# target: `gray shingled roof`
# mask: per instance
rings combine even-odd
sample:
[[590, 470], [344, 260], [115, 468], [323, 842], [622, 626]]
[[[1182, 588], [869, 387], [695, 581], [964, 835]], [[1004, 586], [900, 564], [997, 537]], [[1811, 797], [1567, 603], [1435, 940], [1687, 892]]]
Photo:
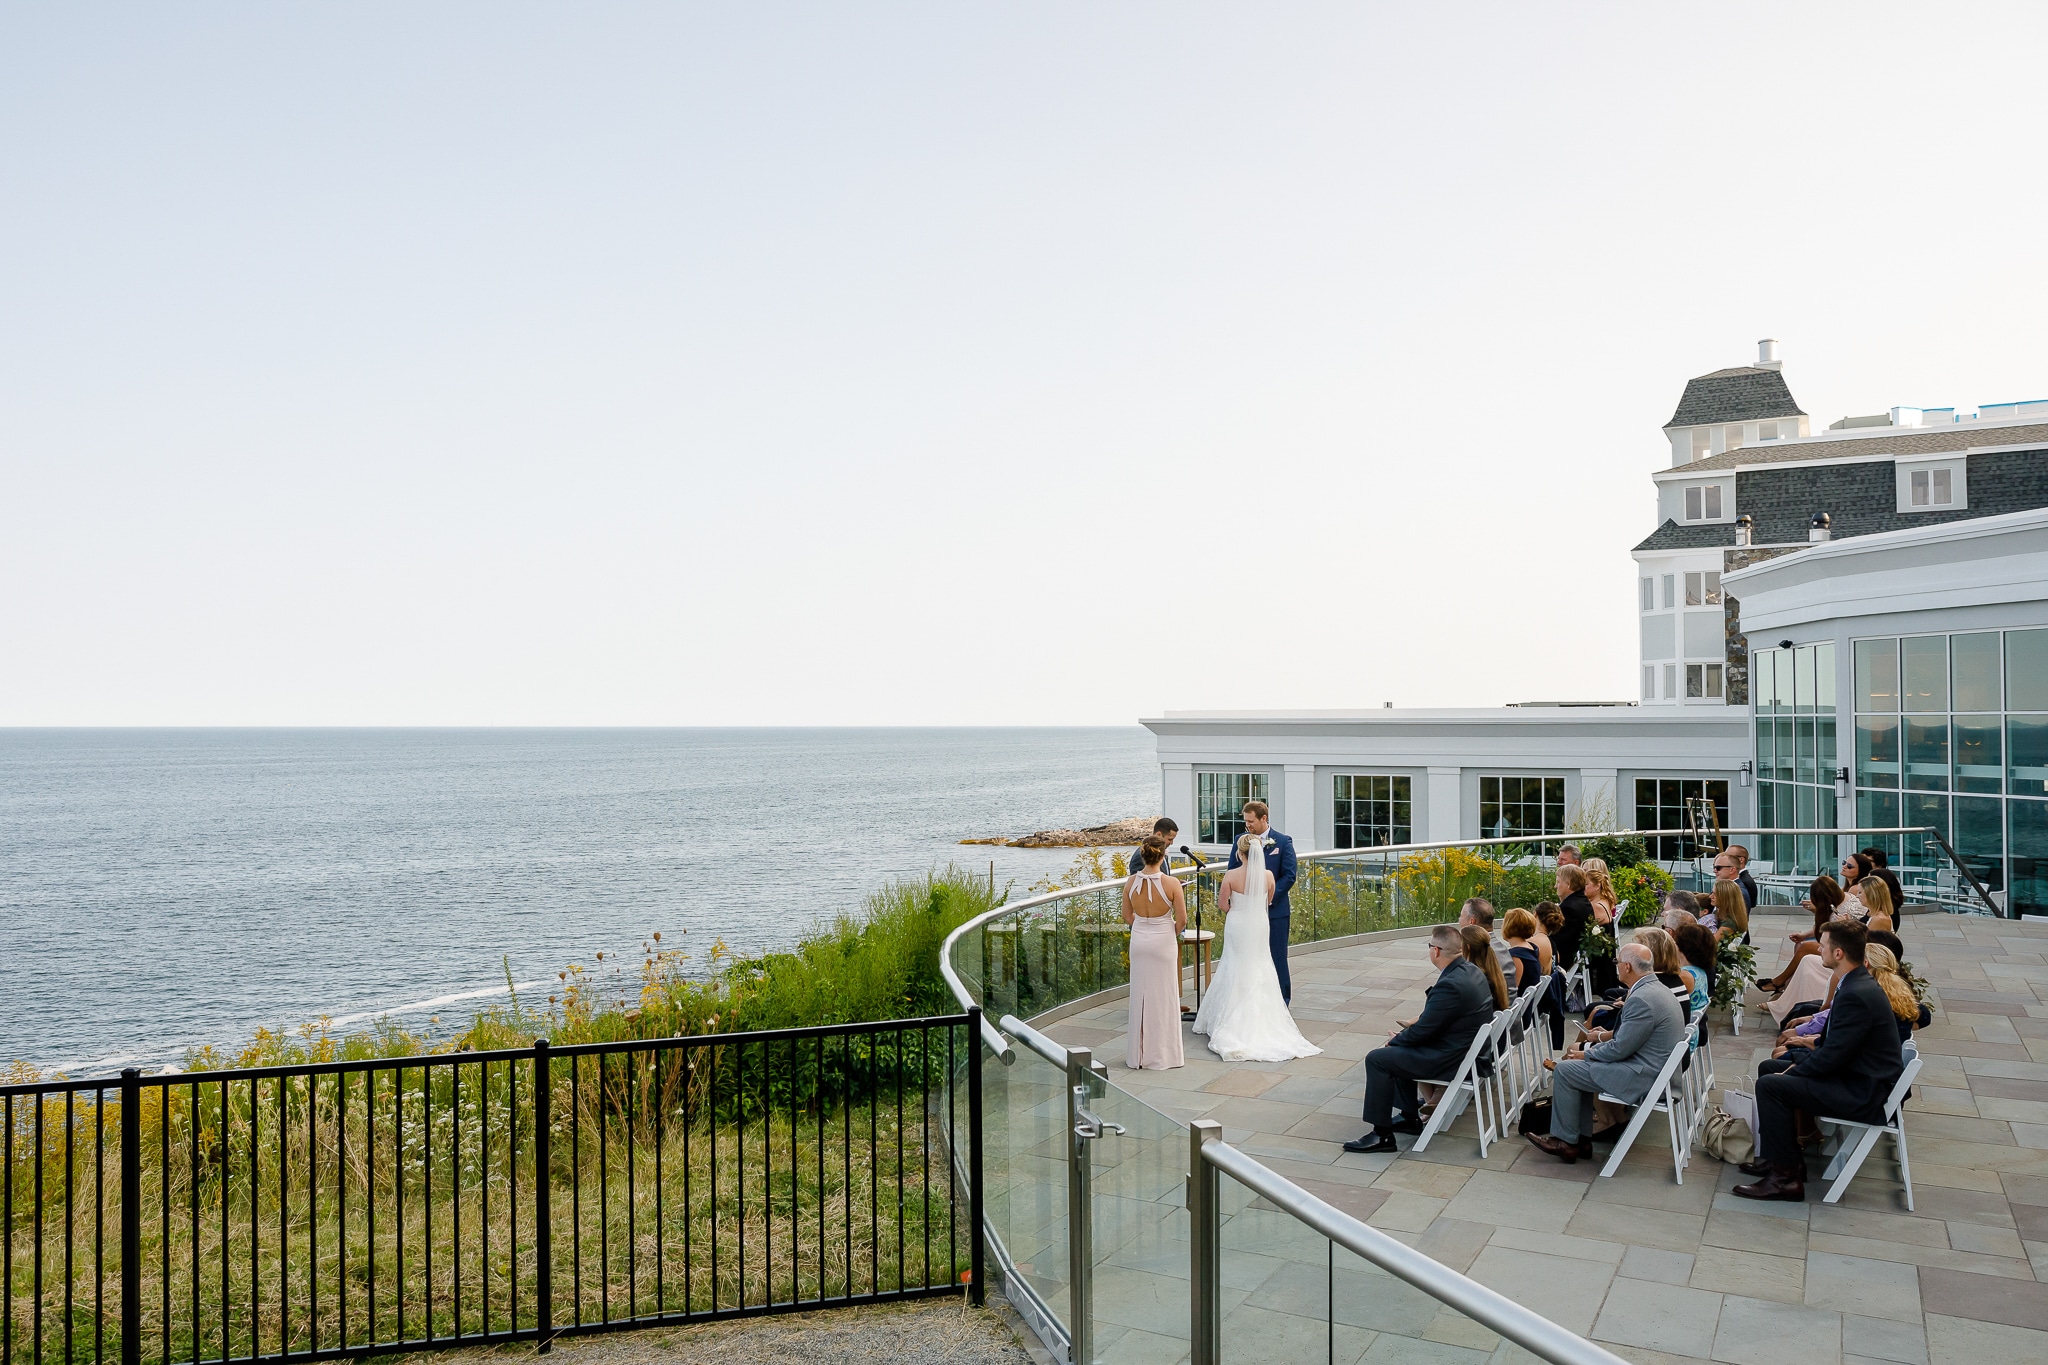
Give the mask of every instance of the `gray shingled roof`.
[[1632, 548], [1638, 552], [1725, 547], [1734, 545], [1734, 525], [1727, 523], [1716, 523], [1682, 526], [1672, 520], [1668, 519], [1649, 536]]
[[1796, 405], [1780, 370], [1738, 366], [1697, 377], [1688, 382], [1672, 419], [1666, 424], [1666, 428], [1764, 420], [1805, 414]]
[[2005, 427], [1987, 427], [1972, 423], [1931, 429], [1909, 428], [1873, 428], [1851, 429], [1821, 437], [1744, 447], [1671, 468], [1687, 472], [1719, 470], [1744, 466], [1806, 460], [1820, 461], [1870, 455], [1910, 456], [1965, 450], [1974, 447], [2048, 443], [2048, 423]]

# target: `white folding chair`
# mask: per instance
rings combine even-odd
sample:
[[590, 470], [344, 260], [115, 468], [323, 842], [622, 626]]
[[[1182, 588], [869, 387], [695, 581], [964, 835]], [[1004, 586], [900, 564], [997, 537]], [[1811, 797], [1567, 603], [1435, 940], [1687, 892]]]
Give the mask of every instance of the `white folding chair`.
[[[1652, 1112], [1665, 1112], [1670, 1133], [1676, 1181], [1681, 1185], [1691, 1149], [1692, 1131], [1683, 1084], [1678, 1079], [1680, 1067], [1689, 1050], [1692, 1036], [1699, 1031], [1700, 1020], [1696, 1019], [1681, 1036], [1657, 1077], [1634, 1112], [1612, 1154], [1600, 1173], [1601, 1177], [1612, 1177]], [[1604, 1092], [1598, 1097], [1610, 1103], [1627, 1105], [1629, 1101]]]
[[1835, 1126], [1843, 1130], [1841, 1144], [1821, 1179], [1833, 1181], [1822, 1201], [1830, 1204], [1838, 1202], [1879, 1138], [1886, 1135], [1892, 1138], [1904, 1188], [1906, 1207], [1910, 1213], [1914, 1206], [1907, 1146], [1903, 1123], [1903, 1102], [1923, 1064], [1916, 1048], [1909, 1041], [1905, 1067], [1887, 1099], [1883, 1123], [1873, 1124], [1830, 1117], [1819, 1117], [1820, 1124]]
[[1487, 1087], [1477, 1073], [1477, 1063], [1487, 1049], [1496, 1020], [1502, 1016], [1498, 1015], [1480, 1027], [1454, 1076], [1448, 1080], [1429, 1080], [1422, 1083], [1440, 1086], [1445, 1089], [1411, 1151], [1422, 1152], [1435, 1135], [1450, 1124], [1463, 1110], [1468, 1100], [1479, 1107], [1481, 1157], [1485, 1155], [1489, 1141], [1486, 1108]]
[[1487, 1029], [1487, 1042], [1480, 1056], [1485, 1064], [1474, 1068], [1474, 1087], [1489, 1093], [1492, 1103], [1479, 1105], [1478, 1114], [1482, 1157], [1489, 1142], [1502, 1140], [1520, 1109], [1519, 1044], [1517, 1029], [1521, 1013], [1519, 1001], [1505, 1009], [1496, 1011]]

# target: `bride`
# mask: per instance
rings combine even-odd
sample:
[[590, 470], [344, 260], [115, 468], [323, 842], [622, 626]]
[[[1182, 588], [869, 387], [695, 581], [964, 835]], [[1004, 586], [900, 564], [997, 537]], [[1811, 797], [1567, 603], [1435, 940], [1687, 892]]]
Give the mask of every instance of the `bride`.
[[1226, 873], [1218, 893], [1219, 908], [1225, 912], [1224, 943], [1215, 978], [1192, 1025], [1194, 1033], [1208, 1035], [1210, 1050], [1228, 1061], [1281, 1061], [1322, 1052], [1300, 1034], [1283, 1000], [1269, 945], [1267, 908], [1276, 880], [1265, 870], [1262, 841], [1247, 833], [1237, 842], [1241, 866]]

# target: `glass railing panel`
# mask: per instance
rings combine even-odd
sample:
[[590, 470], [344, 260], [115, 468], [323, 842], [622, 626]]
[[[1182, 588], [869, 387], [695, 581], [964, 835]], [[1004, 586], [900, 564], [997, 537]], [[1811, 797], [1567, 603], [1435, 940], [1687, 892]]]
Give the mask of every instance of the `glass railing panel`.
[[1504, 1344], [1499, 1336], [1470, 1317], [1379, 1268], [1253, 1194], [1227, 1174], [1221, 1174], [1221, 1359], [1225, 1365], [1298, 1365], [1309, 1360], [1347, 1365], [1425, 1361], [1433, 1365], [1484, 1365]]
[[[1104, 1136], [1091, 1144], [1094, 1353], [1097, 1360], [1163, 1362], [1185, 1359], [1189, 1348], [1189, 1249], [1186, 1204], [1188, 1129], [1113, 1085], [1092, 1106], [1105, 1121]], [[1106, 1125], [1119, 1124], [1126, 1130], [1119, 1135]]]
[[1013, 1066], [986, 1065], [983, 1070], [985, 1212], [988, 1235], [1000, 1245], [1001, 1255], [991, 1254], [991, 1275], [1003, 1274], [1013, 1304], [1027, 1294], [1070, 1333], [1068, 1283], [1068, 1112], [1062, 1072], [1028, 1049], [1018, 1048]]

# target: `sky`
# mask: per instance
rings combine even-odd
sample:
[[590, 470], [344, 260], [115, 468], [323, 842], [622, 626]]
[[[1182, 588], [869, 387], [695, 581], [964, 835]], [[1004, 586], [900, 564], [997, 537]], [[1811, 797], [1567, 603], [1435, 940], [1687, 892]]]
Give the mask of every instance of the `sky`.
[[2042, 6], [1127, 4], [39, 5], [0, 0], [0, 725], [427, 725], [1124, 724], [1171, 709], [1474, 705], [1634, 695], [1633, 544], [1654, 529], [1652, 473], [1683, 383], [1780, 339], [1787, 381], [1817, 430], [1846, 413], [2048, 397]]

